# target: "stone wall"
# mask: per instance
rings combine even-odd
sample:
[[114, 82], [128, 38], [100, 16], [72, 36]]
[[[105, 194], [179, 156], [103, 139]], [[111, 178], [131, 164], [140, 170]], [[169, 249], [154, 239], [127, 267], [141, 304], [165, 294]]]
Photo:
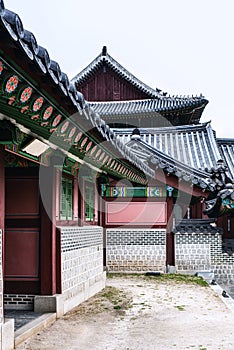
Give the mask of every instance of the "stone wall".
[[166, 259], [166, 229], [121, 229], [107, 229], [106, 232], [107, 272], [135, 272], [158, 271], [165, 271]]
[[198, 232], [200, 233], [187, 233], [175, 232], [175, 263], [177, 272], [186, 273], [193, 273], [200, 271], [208, 270], [214, 272], [217, 282], [223, 284], [234, 284], [234, 255], [230, 256], [226, 253], [222, 251], [222, 233], [218, 232], [214, 233], [205, 232], [207, 233]]
[[62, 293], [64, 302], [68, 301], [65, 307], [65, 312], [72, 307], [86, 299], [100, 290], [105, 284], [105, 274], [103, 271], [103, 228], [96, 226], [86, 226], [82, 227], [60, 227], [61, 235], [61, 258], [62, 280]]

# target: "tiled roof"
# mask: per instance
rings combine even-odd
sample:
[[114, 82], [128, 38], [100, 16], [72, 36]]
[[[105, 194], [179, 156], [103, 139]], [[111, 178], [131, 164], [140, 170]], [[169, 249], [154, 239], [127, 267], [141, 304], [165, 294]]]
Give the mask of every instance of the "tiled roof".
[[[5, 68], [16, 70], [20, 70], [19, 75], [23, 85], [25, 75], [27, 76], [28, 84], [31, 84], [34, 90], [39, 94], [41, 93], [40, 88], [46, 94], [45, 99], [52, 98], [55, 110], [61, 106], [64, 110], [60, 112], [65, 120], [70, 121], [70, 117], [72, 113], [79, 112], [78, 120], [73, 120], [75, 127], [83, 132], [90, 127], [95, 128], [95, 142], [108, 141], [109, 152], [116, 156], [122, 155], [124, 164], [129, 166], [127, 161], [138, 169], [149, 176], [154, 176], [154, 171], [129, 148], [119, 139], [127, 139], [124, 130], [118, 139], [115, 134], [93, 109], [84, 99], [83, 95], [76, 91], [73, 84], [69, 81], [65, 73], [61, 72], [58, 63], [50, 59], [47, 50], [38, 45], [34, 36], [32, 33], [24, 29], [21, 21], [18, 15], [4, 8], [3, 1], [0, 0], [0, 50], [4, 60], [13, 57], [10, 68], [5, 60], [2, 68], [5, 73]], [[180, 134], [176, 135], [180, 129], [178, 127], [174, 137], [171, 128], [161, 130], [161, 137], [159, 134], [159, 150], [155, 149], [150, 142], [158, 142], [157, 138], [151, 137], [152, 131], [146, 131], [144, 136], [150, 140], [147, 145], [150, 150], [154, 149], [152, 163], [156, 160], [161, 168], [168, 172], [172, 172], [179, 177], [183, 176], [184, 179], [205, 188], [209, 186], [205, 182], [206, 172], [199, 170], [196, 171], [196, 177], [192, 175], [193, 170], [189, 164], [189, 158], [193, 159], [193, 163], [197, 162], [197, 169], [204, 168], [204, 165], [209, 166], [208, 162], [204, 156], [195, 152], [194, 158], [189, 155], [193, 153], [193, 147], [189, 145], [192, 139], [197, 140], [198, 147], [206, 147], [204, 126], [200, 127], [204, 131], [200, 133], [198, 127], [191, 132], [191, 136], [182, 128]], [[50, 131], [46, 129], [47, 125], [36, 124], [38, 121], [31, 118], [29, 124], [21, 108], [20, 117], [16, 114], [15, 118], [24, 124], [26, 119], [28, 127], [37, 128], [34, 130], [43, 130], [43, 135], [47, 136]], [[220, 158], [219, 151], [214, 149], [214, 155], [206, 155], [212, 164], [214, 157]], [[121, 165], [116, 160], [110, 167], [113, 165], [114, 169], [121, 169]], [[14, 108], [15, 114], [17, 106], [13, 106], [14, 100], [9, 102], [7, 108]], [[207, 127], [207, 141], [213, 134], [211, 129]], [[178, 143], [182, 149], [176, 151], [173, 145]], [[70, 149], [76, 156], [76, 150]], [[132, 174], [134, 180], [138, 174]], [[172, 144], [171, 149], [169, 145], [172, 139]], [[157, 128], [154, 133], [158, 133]], [[175, 159], [177, 159], [175, 169]], [[166, 150], [161, 151], [161, 148]], [[187, 147], [185, 142], [187, 140]], [[141, 174], [140, 181], [142, 181]]]
[[234, 139], [230, 139], [221, 138], [217, 139], [219, 150], [228, 168], [229, 172], [229, 176], [232, 178], [234, 178]]
[[216, 227], [214, 226], [215, 220], [213, 219], [183, 219], [173, 228], [172, 232], [175, 233], [182, 233], [180, 234], [187, 233], [193, 233], [212, 234], [221, 233], [223, 232], [222, 228]]
[[[23, 82], [26, 75], [28, 83], [32, 85], [34, 91], [38, 94], [44, 94], [43, 99], [52, 99], [55, 109], [58, 108], [62, 116], [61, 120], [66, 120], [73, 123], [77, 132], [89, 134], [89, 130], [95, 128], [95, 142], [101, 147], [103, 141], [107, 141], [109, 152], [112, 157], [117, 157], [121, 156], [122, 161], [127, 167], [131, 167], [138, 173], [140, 168], [143, 174], [154, 175], [154, 172], [147, 165], [142, 163], [133, 153], [118, 140], [113, 132], [105, 122], [87, 103], [84, 99], [83, 95], [75, 89], [74, 84], [70, 82], [66, 74], [62, 72], [57, 62], [51, 59], [46, 49], [38, 45], [34, 34], [24, 29], [21, 19], [17, 14], [5, 8], [3, 1], [0, 0], [0, 44], [1, 58], [0, 73], [6, 69], [11, 69], [17, 72]], [[38, 122], [30, 118], [30, 126], [36, 130], [42, 130], [42, 135], [46, 135], [47, 138], [50, 131], [46, 129], [49, 122], [44, 126], [35, 124]], [[20, 122], [29, 124], [27, 119], [23, 115], [21, 109]], [[78, 121], [72, 120], [71, 115], [78, 113]], [[121, 164], [118, 160], [114, 163], [115, 168], [120, 168]], [[13, 102], [9, 102], [9, 108], [16, 110], [16, 106], [12, 107]], [[76, 154], [76, 150], [71, 149], [70, 152]], [[18, 76], [15, 85], [18, 89]], [[9, 56], [11, 60], [11, 68], [9, 65]], [[64, 144], [66, 150], [68, 145]]]
[[202, 96], [191, 97], [167, 96], [167, 93], [163, 92], [159, 89], [153, 89], [141, 81], [132, 74], [107, 53], [106, 47], [104, 47], [101, 54], [96, 57], [90, 64], [74, 77], [71, 81], [77, 85], [79, 85], [94, 73], [101, 65], [105, 64], [109, 66], [122, 78], [123, 78], [137, 88], [148, 95], [152, 99], [156, 99], [155, 101], [151, 100], [144, 100], [139, 102], [135, 101], [130, 101], [130, 103], [121, 102], [105, 103], [103, 105], [98, 103], [93, 104], [97, 112], [103, 114], [118, 114], [122, 113], [126, 114], [131, 113], [139, 113], [138, 110], [145, 112], [150, 112], [150, 110], [163, 110], [167, 109], [169, 110], [194, 106], [194, 108], [204, 106], [209, 102]]
[[[200, 125], [173, 127], [140, 129], [141, 140], [145, 142], [150, 146], [166, 155], [170, 156], [175, 160], [180, 162], [192, 168], [199, 170], [204, 170], [215, 166], [217, 162], [221, 157], [216, 141], [214, 133], [211, 127], [210, 123], [198, 124]], [[113, 129], [118, 136], [124, 143], [128, 143], [131, 139], [132, 129]]]
[[209, 173], [204, 170], [195, 168], [183, 162], [178, 160], [162, 151], [159, 150], [148, 143], [139, 138], [132, 137], [132, 138], [127, 144], [131, 151], [135, 153], [137, 157], [146, 163], [151, 165], [151, 167], [156, 169], [160, 168], [169, 175], [170, 174], [174, 175], [180, 179], [198, 186], [204, 189], [213, 189], [213, 185], [210, 179]]
[[156, 113], [160, 113], [165, 114], [165, 113], [174, 111], [175, 113], [182, 110], [200, 109], [198, 108], [204, 109], [204, 108], [208, 102], [204, 97], [170, 97], [172, 96], [167, 97], [159, 95], [153, 99], [138, 100], [126, 101], [102, 102], [92, 102], [90, 103], [94, 110], [102, 116], [117, 116], [140, 115], [152, 115]]

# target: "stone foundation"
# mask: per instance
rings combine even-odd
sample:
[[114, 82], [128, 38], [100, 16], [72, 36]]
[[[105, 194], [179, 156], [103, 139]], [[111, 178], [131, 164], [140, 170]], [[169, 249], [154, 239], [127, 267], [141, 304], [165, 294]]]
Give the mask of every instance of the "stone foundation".
[[130, 272], [165, 271], [166, 259], [166, 229], [106, 229], [106, 236], [107, 268], [107, 272]]
[[4, 294], [4, 309], [7, 310], [19, 310], [32, 311], [34, 307], [34, 295], [18, 294]]

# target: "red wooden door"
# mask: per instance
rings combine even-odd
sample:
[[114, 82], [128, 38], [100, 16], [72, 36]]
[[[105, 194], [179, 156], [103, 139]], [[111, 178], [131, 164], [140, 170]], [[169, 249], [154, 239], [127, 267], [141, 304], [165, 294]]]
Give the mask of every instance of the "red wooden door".
[[40, 212], [39, 199], [38, 176], [32, 175], [24, 175], [20, 174], [16, 175], [6, 174], [5, 203], [6, 203], [5, 226], [4, 259], [4, 271], [5, 293], [22, 293], [31, 294], [38, 293], [40, 289], [39, 266], [40, 227]]

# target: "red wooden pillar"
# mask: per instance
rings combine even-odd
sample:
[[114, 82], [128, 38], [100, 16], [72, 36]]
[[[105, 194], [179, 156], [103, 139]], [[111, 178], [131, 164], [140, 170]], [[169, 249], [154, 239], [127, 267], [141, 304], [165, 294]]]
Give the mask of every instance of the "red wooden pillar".
[[174, 265], [174, 234], [172, 233], [173, 223], [173, 209], [174, 205], [173, 201], [173, 197], [168, 197], [167, 200], [167, 217], [166, 242], [166, 264], [173, 265]]
[[75, 176], [74, 177], [73, 194], [73, 220], [77, 222], [77, 226], [79, 221], [79, 208], [78, 204], [79, 200], [79, 192], [78, 183], [78, 179], [77, 175]]
[[41, 295], [51, 295], [56, 294], [60, 289], [61, 291], [60, 281], [57, 280], [58, 275], [58, 271], [60, 271], [60, 266], [58, 266], [59, 261], [58, 256], [62, 253], [55, 250], [60, 250], [60, 246], [57, 246], [56, 241], [58, 244], [58, 239], [56, 239], [56, 182], [55, 169], [53, 166], [47, 167], [42, 167], [41, 165], [40, 169], [39, 182], [41, 197]]
[[[0, 265], [2, 270], [2, 279], [4, 275], [4, 269], [3, 271], [4, 265], [4, 244], [5, 218], [5, 171], [4, 150], [4, 145], [0, 145], [0, 228], [2, 231], [2, 240], [0, 243], [2, 245], [1, 249], [2, 253], [2, 260]], [[3, 301], [4, 289], [3, 281], [0, 281], [1, 285], [1, 291], [2, 295], [0, 295], [2, 305], [3, 305]], [[1, 316], [0, 314], [0, 319], [3, 319], [3, 310]]]
[[4, 230], [3, 231], [4, 233], [5, 217], [5, 171], [4, 152], [4, 145], [0, 145], [0, 229]]
[[106, 267], [106, 237], [105, 218], [105, 201], [103, 197], [102, 196], [102, 183], [101, 181], [97, 181], [97, 186], [98, 204], [98, 225], [102, 227], [103, 229], [103, 266]]
[[79, 169], [78, 174], [78, 180], [77, 184], [78, 188], [78, 224], [79, 226], [83, 226], [85, 219], [84, 209], [85, 207], [84, 190], [84, 181]]

